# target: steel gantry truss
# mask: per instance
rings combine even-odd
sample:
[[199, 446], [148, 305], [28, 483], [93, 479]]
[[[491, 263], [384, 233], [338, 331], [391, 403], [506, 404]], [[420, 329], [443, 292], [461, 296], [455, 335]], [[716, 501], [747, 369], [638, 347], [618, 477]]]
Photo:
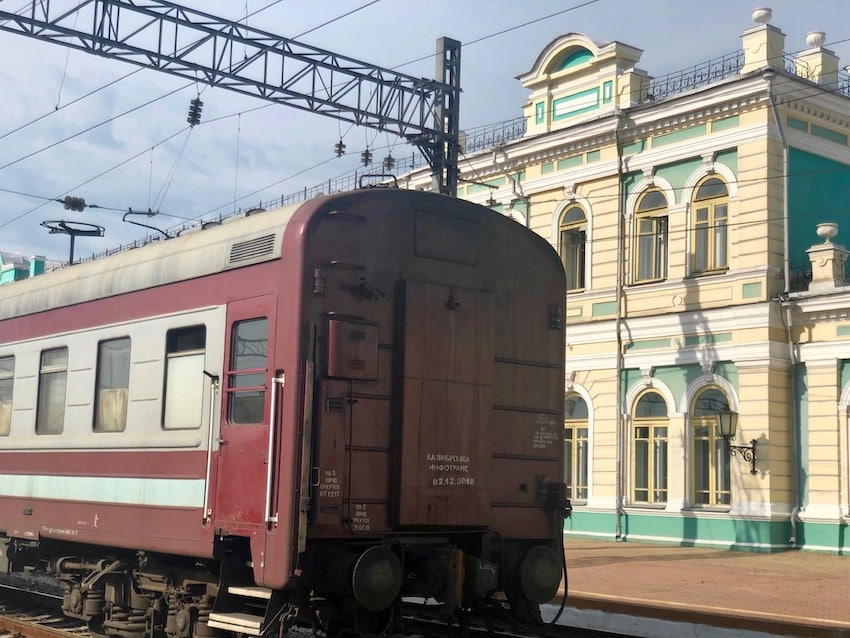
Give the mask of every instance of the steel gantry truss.
[[459, 145], [460, 42], [442, 37], [437, 42], [436, 80], [413, 77], [310, 46], [254, 28], [162, 0], [31, 0], [30, 5], [14, 13], [0, 9], [0, 30], [20, 34], [179, 76], [214, 86], [401, 136], [421, 150], [432, 167], [435, 191], [456, 196]]

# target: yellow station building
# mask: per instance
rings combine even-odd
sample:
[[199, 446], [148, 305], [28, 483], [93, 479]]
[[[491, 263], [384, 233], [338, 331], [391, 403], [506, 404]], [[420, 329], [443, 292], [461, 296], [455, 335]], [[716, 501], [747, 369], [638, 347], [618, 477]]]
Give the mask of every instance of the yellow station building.
[[[759, 9], [741, 36], [741, 49], [682, 72], [657, 78], [638, 68], [642, 50], [617, 42], [600, 44], [580, 33], [565, 34], [545, 46], [528, 71], [517, 78], [529, 92], [521, 119], [497, 129], [468, 132], [461, 159], [459, 196], [488, 205], [540, 233], [560, 251], [567, 275], [566, 476], [575, 510], [565, 529], [566, 534], [774, 551], [791, 546], [842, 553], [850, 546], [850, 298], [842, 236], [850, 239], [850, 79], [820, 31], [791, 46], [803, 52], [788, 54], [783, 32], [771, 23], [770, 9]], [[429, 174], [424, 169], [406, 175], [407, 187], [428, 188]], [[722, 437], [718, 418], [738, 421], [731, 441]]]

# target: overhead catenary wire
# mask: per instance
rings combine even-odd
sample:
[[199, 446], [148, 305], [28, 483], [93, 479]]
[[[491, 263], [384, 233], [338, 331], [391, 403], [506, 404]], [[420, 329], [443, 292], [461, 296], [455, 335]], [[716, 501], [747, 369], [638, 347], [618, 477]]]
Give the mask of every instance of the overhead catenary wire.
[[[475, 44], [499, 35], [505, 34], [528, 25], [536, 23], [588, 5], [593, 4], [599, 0], [591, 0], [591, 1], [579, 4], [569, 8], [529, 21], [523, 23], [482, 37], [471, 41], [467, 42], [465, 46], [471, 46]], [[354, 10], [316, 27], [305, 33], [311, 32], [342, 17], [369, 6], [376, 2], [369, 2]], [[276, 4], [282, 0], [278, 0], [278, 2], [274, 2], [259, 10], [258, 12]], [[287, 179], [279, 180], [274, 184], [279, 184]], [[265, 108], [272, 105], [268, 104], [257, 108]], [[315, 166], [321, 166], [327, 162], [321, 162]], [[432, 56], [429, 55], [418, 59], [425, 59]], [[265, 189], [260, 189], [253, 193], [261, 192]], [[298, 175], [302, 174], [306, 171], [299, 171]], [[836, 42], [842, 42], [847, 40], [840, 40]], [[272, 188], [270, 186], [266, 188]]]

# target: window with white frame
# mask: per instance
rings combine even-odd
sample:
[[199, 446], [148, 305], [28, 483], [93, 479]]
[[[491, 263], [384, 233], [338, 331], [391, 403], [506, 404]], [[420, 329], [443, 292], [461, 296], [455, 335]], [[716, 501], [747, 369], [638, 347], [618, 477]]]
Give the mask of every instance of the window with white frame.
[[728, 265], [728, 242], [729, 198], [727, 186], [722, 180], [716, 177], [710, 177], [697, 185], [692, 206], [692, 227], [691, 270], [693, 275], [726, 269]]
[[581, 500], [586, 500], [588, 496], [588, 409], [583, 397], [573, 394], [565, 397], [564, 448], [565, 463], [563, 481], [567, 487], [567, 496], [572, 499]]
[[36, 427], [36, 434], [59, 434], [63, 432], [66, 402], [68, 363], [68, 349], [64, 347], [42, 351], [41, 356]]
[[98, 345], [98, 357], [97, 361], [94, 420], [93, 428], [94, 432], [119, 432], [125, 430], [127, 417], [130, 365], [130, 337], [119, 338], [101, 341]]
[[0, 358], [0, 436], [8, 436], [11, 428], [11, 422], [14, 378], [15, 360], [13, 356], [4, 356]]
[[646, 391], [638, 399], [635, 405], [632, 418], [633, 446], [632, 478], [633, 482], [632, 497], [634, 503], [649, 504], [666, 504], [668, 489], [668, 431], [669, 423], [667, 406], [664, 399], [658, 392]]
[[692, 403], [690, 415], [692, 438], [692, 497], [694, 506], [722, 506], [731, 504], [730, 453], [727, 441], [720, 437], [716, 425], [716, 412], [729, 410], [729, 401], [723, 391], [716, 387], [708, 386], [699, 392]]
[[668, 229], [667, 200], [663, 193], [659, 190], [649, 190], [641, 196], [637, 203], [634, 228], [635, 232], [634, 243], [635, 250], [634, 259], [634, 283], [640, 283], [663, 280], [667, 275], [667, 233]]
[[580, 290], [586, 287], [585, 259], [587, 236], [587, 220], [584, 210], [578, 206], [570, 206], [561, 217], [559, 225], [559, 245], [561, 259], [565, 269], [567, 282], [567, 290]]

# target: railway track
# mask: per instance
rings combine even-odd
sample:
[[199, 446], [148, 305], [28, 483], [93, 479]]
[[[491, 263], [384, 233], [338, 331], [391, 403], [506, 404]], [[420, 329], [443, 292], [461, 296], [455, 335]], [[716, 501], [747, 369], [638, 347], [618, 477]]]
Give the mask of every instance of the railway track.
[[30, 591], [13, 585], [0, 584], [0, 638], [12, 637], [17, 638], [89, 638], [88, 628], [77, 620], [66, 618], [61, 612], [61, 597], [54, 594]]
[[[0, 638], [89, 638], [90, 634], [85, 626], [77, 620], [64, 617], [60, 611], [61, 597], [54, 593], [33, 591], [14, 585], [0, 584]], [[414, 610], [405, 614], [405, 634], [395, 634], [393, 638], [415, 637], [420, 638], [604, 638], [611, 638], [611, 634], [556, 625], [540, 627], [519, 627], [499, 622], [497, 618], [488, 623], [465, 622], [462, 618], [454, 617], [451, 621]], [[317, 638], [316, 634], [306, 630], [291, 630], [285, 638]]]

